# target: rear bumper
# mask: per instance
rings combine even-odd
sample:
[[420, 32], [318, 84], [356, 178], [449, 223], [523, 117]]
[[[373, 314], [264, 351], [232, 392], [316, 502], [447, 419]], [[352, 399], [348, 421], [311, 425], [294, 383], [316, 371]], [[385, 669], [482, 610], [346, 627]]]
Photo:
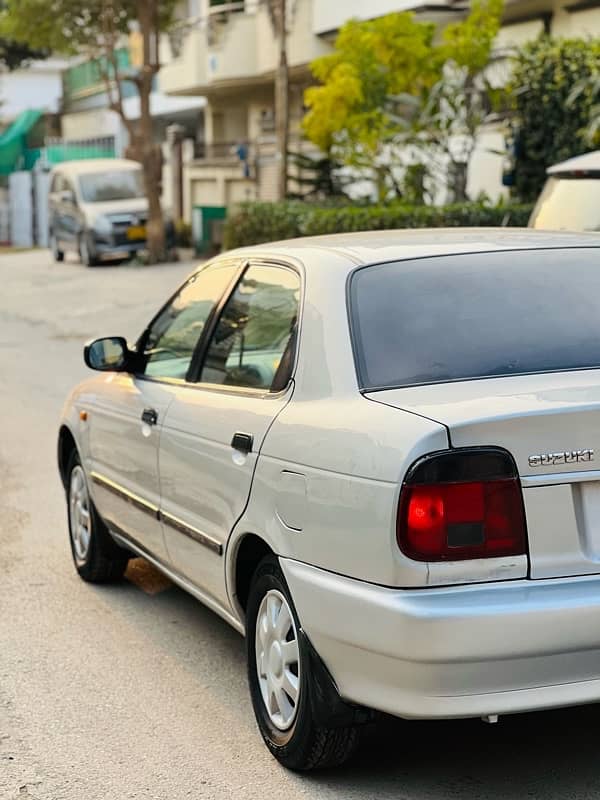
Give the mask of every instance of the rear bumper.
[[450, 718], [512, 713], [600, 701], [600, 578], [579, 578], [557, 581], [516, 581], [474, 586], [416, 590], [389, 589], [346, 578], [287, 559], [280, 560], [303, 627], [334, 678], [343, 699], [406, 718]]

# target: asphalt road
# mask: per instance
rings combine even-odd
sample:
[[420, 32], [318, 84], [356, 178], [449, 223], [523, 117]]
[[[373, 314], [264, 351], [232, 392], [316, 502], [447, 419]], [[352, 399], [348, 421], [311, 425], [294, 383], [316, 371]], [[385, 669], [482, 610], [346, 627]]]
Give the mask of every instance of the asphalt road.
[[359, 756], [346, 768], [303, 776], [286, 773], [266, 752], [255, 728], [246, 687], [243, 640], [221, 620], [139, 560], [132, 562], [122, 586], [97, 588], [81, 583], [72, 566], [68, 546], [64, 499], [55, 464], [56, 425], [67, 390], [87, 374], [81, 358], [82, 343], [93, 335], [135, 335], [191, 268], [190, 264], [148, 268], [120, 267], [85, 269], [74, 261], [55, 266], [44, 251], [0, 257], [0, 799], [93, 800], [223, 798], [268, 800], [306, 798], [383, 798], [431, 800], [505, 798], [597, 798], [600, 791], [600, 707], [590, 707], [503, 719], [494, 727], [479, 722], [405, 723], [391, 719], [369, 734]]

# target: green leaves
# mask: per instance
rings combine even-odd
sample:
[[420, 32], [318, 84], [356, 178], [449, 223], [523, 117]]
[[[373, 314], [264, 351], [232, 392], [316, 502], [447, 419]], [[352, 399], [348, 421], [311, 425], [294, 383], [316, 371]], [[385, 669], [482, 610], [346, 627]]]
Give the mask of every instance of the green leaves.
[[308, 137], [323, 150], [336, 149], [336, 155], [349, 164], [374, 156], [381, 143], [388, 140], [394, 129], [394, 124], [384, 109], [388, 96], [404, 93], [418, 94], [436, 79], [436, 69], [431, 59], [434, 25], [416, 22], [410, 13], [396, 13], [365, 22], [350, 21], [342, 27], [336, 41], [335, 52], [312, 63], [312, 72], [321, 84], [306, 90], [305, 101], [309, 109], [304, 121], [304, 129]]
[[[138, 20], [140, 7], [147, 0], [88, 0], [84, 3], [79, 0], [3, 0], [0, 12], [0, 36], [29, 45], [33, 49], [78, 55], [83, 49], [97, 51], [101, 49], [108, 30], [127, 34], [130, 23]], [[159, 25], [163, 30], [172, 23], [177, 0], [159, 0]]]
[[493, 103], [492, 90], [484, 75], [501, 18], [504, 0], [472, 0], [471, 12], [465, 20], [448, 26], [436, 42], [434, 24], [420, 22], [410, 13], [395, 13], [365, 22], [350, 21], [340, 29], [334, 53], [312, 62], [312, 70], [320, 85], [309, 88], [304, 95], [308, 110], [303, 125], [307, 137], [324, 151], [346, 164], [363, 170], [376, 182], [381, 201], [402, 192], [396, 181], [398, 167], [406, 174], [418, 158], [421, 164], [452, 159], [455, 152], [450, 141], [458, 136], [468, 138], [460, 164], [472, 153], [476, 133]]
[[303, 236], [329, 234], [358, 231], [411, 228], [526, 226], [533, 206], [511, 204], [494, 206], [479, 202], [456, 204], [445, 206], [391, 204], [386, 206], [352, 205], [325, 206], [320, 204], [290, 201], [278, 203], [244, 203], [226, 221], [223, 244], [226, 249]]
[[519, 131], [515, 170], [515, 194], [525, 200], [534, 199], [540, 192], [546, 177], [546, 170], [549, 166], [585, 152], [600, 144], [600, 41], [579, 39], [559, 40], [543, 37], [524, 47], [516, 58], [511, 90], [514, 110]]

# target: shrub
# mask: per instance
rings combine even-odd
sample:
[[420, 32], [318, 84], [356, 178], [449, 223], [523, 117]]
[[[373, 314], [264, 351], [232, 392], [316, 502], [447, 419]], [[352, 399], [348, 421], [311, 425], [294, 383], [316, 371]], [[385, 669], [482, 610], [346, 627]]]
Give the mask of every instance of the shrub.
[[183, 248], [191, 248], [193, 245], [192, 227], [190, 223], [181, 220], [175, 223], [175, 232], [176, 246]]
[[516, 149], [515, 180], [515, 194], [522, 200], [527, 201], [537, 197], [546, 179], [546, 169], [550, 166], [593, 149], [589, 137], [589, 131], [597, 101], [594, 88], [600, 61], [600, 39], [554, 39], [543, 37], [522, 47], [516, 60], [511, 89], [519, 132]]
[[326, 207], [297, 202], [277, 203], [247, 203], [234, 210], [227, 220], [224, 233], [224, 245], [226, 249], [303, 236], [373, 230], [439, 227], [526, 226], [532, 209], [532, 205], [505, 205], [493, 206], [481, 203], [463, 203], [443, 207], [390, 205], [386, 206], [352, 206]]

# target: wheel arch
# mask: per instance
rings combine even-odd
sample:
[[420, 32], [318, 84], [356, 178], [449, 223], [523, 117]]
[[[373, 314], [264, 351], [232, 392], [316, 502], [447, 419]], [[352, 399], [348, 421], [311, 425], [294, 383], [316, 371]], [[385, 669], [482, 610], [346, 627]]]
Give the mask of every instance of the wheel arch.
[[262, 559], [269, 555], [276, 555], [275, 551], [265, 538], [251, 532], [247, 532], [238, 536], [231, 548], [228, 560], [228, 582], [230, 589], [230, 597], [235, 611], [241, 620], [245, 621], [247, 604], [252, 577]]
[[58, 445], [58, 463], [59, 471], [63, 485], [66, 490], [68, 478], [67, 472], [69, 461], [73, 452], [78, 450], [77, 444], [74, 436], [69, 427], [64, 423], [59, 430]]

